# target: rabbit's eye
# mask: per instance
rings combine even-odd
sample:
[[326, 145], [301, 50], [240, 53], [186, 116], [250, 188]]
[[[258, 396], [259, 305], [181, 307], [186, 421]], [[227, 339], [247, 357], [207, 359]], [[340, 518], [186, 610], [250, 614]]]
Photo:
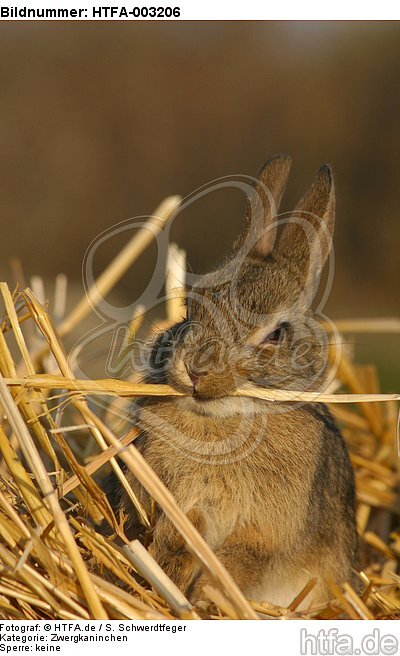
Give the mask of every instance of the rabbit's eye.
[[287, 324], [282, 322], [275, 330], [270, 333], [262, 340], [262, 344], [278, 345], [282, 343], [284, 337], [287, 329]]

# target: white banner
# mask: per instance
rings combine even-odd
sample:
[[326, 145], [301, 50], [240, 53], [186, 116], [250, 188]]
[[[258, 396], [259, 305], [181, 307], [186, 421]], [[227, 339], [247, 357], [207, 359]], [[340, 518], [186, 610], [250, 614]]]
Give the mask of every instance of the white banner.
[[341, 0], [337, 2], [317, 2], [317, 0], [305, 0], [301, 3], [295, 0], [287, 0], [283, 2], [269, 2], [265, 0], [249, 0], [238, 2], [203, 0], [199, 3], [194, 0], [102, 0], [87, 2], [83, 0], [0, 0], [0, 20], [63, 20], [82, 21], [97, 20], [117, 21], [158, 20], [282, 20], [291, 19], [295, 20], [368, 19], [400, 19], [400, 4], [389, 0], [384, 0], [378, 3], [373, 0], [364, 1], [360, 0], [348, 2]]
[[135, 654], [161, 654], [165, 656], [202, 656], [209, 654], [228, 654], [232, 656], [242, 656], [250, 651], [261, 656], [266, 655], [290, 654], [290, 656], [305, 655], [391, 656], [399, 653], [400, 641], [400, 624], [396, 621], [296, 621], [176, 621], [55, 621], [0, 621], [0, 653], [11, 654], [18, 652], [40, 653], [51, 652], [66, 656], [73, 656], [83, 653], [95, 653], [99, 656], [110, 654], [109, 650], [117, 651], [119, 656], [131, 656]]

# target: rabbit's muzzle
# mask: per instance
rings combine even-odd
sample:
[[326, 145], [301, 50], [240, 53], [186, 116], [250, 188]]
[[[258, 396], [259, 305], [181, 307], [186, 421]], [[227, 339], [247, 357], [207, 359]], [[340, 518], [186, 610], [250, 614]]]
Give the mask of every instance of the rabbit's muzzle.
[[235, 391], [236, 387], [234, 378], [230, 372], [228, 372], [224, 375], [216, 375], [212, 371], [202, 372], [201, 375], [193, 375], [191, 371], [188, 376], [192, 379], [193, 385], [193, 393], [196, 398], [201, 399], [207, 399], [223, 397], [228, 395]]
[[221, 341], [213, 339], [201, 344], [185, 344], [180, 350], [175, 357], [170, 370], [170, 383], [186, 386], [186, 391], [190, 390], [197, 399], [208, 399], [222, 397], [232, 394], [238, 387], [238, 377], [236, 363]]

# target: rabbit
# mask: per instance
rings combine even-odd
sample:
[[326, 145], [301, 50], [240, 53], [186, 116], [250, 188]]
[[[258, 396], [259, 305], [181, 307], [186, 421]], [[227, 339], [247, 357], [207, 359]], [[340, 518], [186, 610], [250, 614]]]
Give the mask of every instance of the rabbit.
[[[322, 391], [327, 374], [327, 336], [310, 307], [318, 287], [321, 271], [331, 246], [335, 209], [334, 184], [330, 167], [322, 165], [312, 186], [289, 216], [284, 215], [280, 236], [277, 240], [277, 213], [289, 174], [292, 159], [282, 154], [268, 161], [248, 195], [244, 228], [220, 268], [200, 276], [187, 295], [187, 318], [157, 336], [152, 344], [145, 382], [167, 384], [187, 395], [179, 397], [153, 397], [139, 403], [136, 422], [141, 432], [135, 444], [155, 472], [167, 486], [186, 515], [214, 551], [247, 598], [287, 607], [312, 577], [318, 581], [302, 605], [325, 603], [330, 597], [329, 580], [340, 584], [347, 580], [356, 585], [357, 549], [354, 476], [346, 445], [327, 407], [321, 403], [272, 402], [234, 394], [239, 387], [250, 392], [262, 388]], [[204, 587], [213, 582], [164, 513], [157, 508], [150, 552], [171, 579], [194, 604], [204, 598]], [[128, 517], [131, 537], [139, 536], [141, 527], [124, 495], [120, 505]], [[153, 507], [148, 495], [131, 473], [130, 482], [149, 513]]]

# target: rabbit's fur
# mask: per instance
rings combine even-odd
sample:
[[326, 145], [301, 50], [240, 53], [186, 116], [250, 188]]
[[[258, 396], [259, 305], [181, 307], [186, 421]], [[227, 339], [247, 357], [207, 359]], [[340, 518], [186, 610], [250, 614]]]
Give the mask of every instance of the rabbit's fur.
[[[248, 198], [244, 230], [221, 268], [200, 277], [187, 297], [187, 319], [159, 336], [153, 344], [146, 381], [167, 384], [190, 394], [185, 397], [157, 398], [143, 401], [138, 410], [138, 424], [142, 432], [136, 443], [144, 457], [173, 494], [177, 502], [220, 559], [247, 597], [287, 606], [312, 576], [319, 579], [306, 603], [325, 601], [329, 595], [327, 581], [353, 580], [357, 557], [354, 478], [344, 440], [324, 404], [274, 403], [234, 395], [235, 389], [261, 387], [300, 390], [322, 390], [326, 376], [326, 336], [309, 307], [317, 288], [321, 269], [329, 252], [334, 220], [334, 192], [331, 170], [322, 166], [314, 183], [290, 216], [286, 217], [279, 240], [275, 240], [278, 208], [288, 177], [291, 159], [280, 155], [267, 163]], [[158, 509], [150, 551], [169, 576], [193, 600], [200, 598], [209, 577], [166, 516]], [[146, 492], [131, 475], [131, 483], [148, 511], [151, 503]], [[140, 531], [136, 517], [131, 518], [132, 535]], [[132, 509], [125, 498], [121, 501], [127, 515], [132, 515]]]

